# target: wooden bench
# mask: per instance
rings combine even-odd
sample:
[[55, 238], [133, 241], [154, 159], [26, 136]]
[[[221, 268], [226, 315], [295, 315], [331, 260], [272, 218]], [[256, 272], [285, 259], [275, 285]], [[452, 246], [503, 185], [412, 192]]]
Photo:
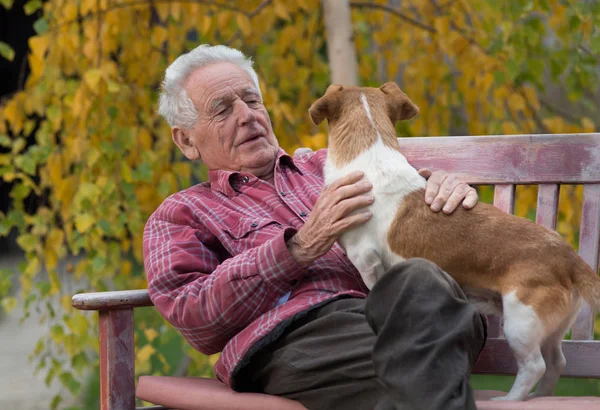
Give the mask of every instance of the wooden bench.
[[[593, 268], [598, 269], [600, 234], [600, 134], [569, 134], [565, 135], [543, 135], [413, 138], [399, 140], [403, 153], [416, 168], [440, 169], [465, 175], [472, 185], [495, 185], [494, 205], [507, 212], [514, 213], [515, 184], [539, 184], [536, 222], [550, 229], [556, 228], [560, 184], [583, 184], [584, 190], [578, 252]], [[99, 311], [100, 320], [101, 410], [127, 410], [135, 408], [134, 348], [133, 328], [134, 308], [152, 305], [146, 290], [123, 291], [80, 294], [73, 296], [73, 306], [78, 309]], [[166, 404], [175, 408], [290, 410], [305, 408], [297, 403], [275, 397], [258, 394], [234, 393], [216, 380], [197, 378], [162, 378], [141, 376], [137, 393], [139, 397], [148, 400], [159, 393], [163, 395], [171, 392], [172, 401]], [[593, 341], [594, 313], [588, 305], [583, 305], [572, 330], [572, 339], [563, 343], [567, 365], [562, 375], [569, 377], [600, 378], [600, 341]], [[508, 345], [501, 337], [501, 325], [494, 320], [490, 327], [490, 338], [473, 373], [494, 374], [515, 374], [516, 366]], [[483, 401], [488, 393], [479, 393], [478, 408], [483, 409], [535, 409], [600, 408], [600, 399], [553, 398], [532, 400], [525, 403], [506, 403]]]

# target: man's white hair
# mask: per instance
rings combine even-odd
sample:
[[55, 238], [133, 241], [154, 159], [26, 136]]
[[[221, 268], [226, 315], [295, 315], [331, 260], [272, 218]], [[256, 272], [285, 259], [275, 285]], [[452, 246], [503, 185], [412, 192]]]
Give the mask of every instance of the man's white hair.
[[213, 46], [202, 44], [189, 52], [181, 55], [167, 68], [160, 93], [158, 113], [165, 118], [171, 127], [177, 126], [188, 129], [193, 127], [198, 119], [199, 115], [191, 99], [184, 88], [184, 84], [191, 73], [201, 67], [220, 62], [228, 62], [238, 66], [246, 71], [254, 83], [259, 94], [262, 98], [259, 85], [258, 77], [252, 66], [252, 59], [236, 49], [221, 45]]

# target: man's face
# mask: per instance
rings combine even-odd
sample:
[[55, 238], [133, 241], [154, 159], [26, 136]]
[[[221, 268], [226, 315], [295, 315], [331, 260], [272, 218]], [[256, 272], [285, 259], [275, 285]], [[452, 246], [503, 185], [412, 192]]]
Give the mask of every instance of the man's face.
[[173, 138], [186, 157], [192, 160], [201, 159], [210, 171], [215, 169], [245, 172], [261, 177], [272, 173], [276, 156], [279, 146], [272, 129], [270, 119], [254, 83], [244, 70], [232, 63], [217, 63], [197, 69], [191, 73], [185, 85], [187, 93], [193, 102], [199, 114], [199, 119], [192, 129], [186, 130], [177, 127], [173, 127]]

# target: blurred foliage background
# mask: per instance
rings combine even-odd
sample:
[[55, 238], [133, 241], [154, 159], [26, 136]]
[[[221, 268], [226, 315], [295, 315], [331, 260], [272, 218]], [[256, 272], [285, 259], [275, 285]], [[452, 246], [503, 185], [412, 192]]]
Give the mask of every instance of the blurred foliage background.
[[[1, 308], [11, 310], [22, 298], [26, 317], [31, 309], [43, 309], [49, 332], [39, 342], [31, 358], [49, 382], [56, 378], [81, 400], [81, 408], [97, 408], [98, 347], [96, 315], [72, 310], [71, 297], [75, 292], [146, 288], [142, 259], [142, 230], [146, 219], [167, 195], [206, 178], [204, 166], [184, 160], [170, 139], [170, 128], [156, 113], [157, 94], [164, 70], [177, 56], [201, 43], [224, 44], [238, 48], [254, 58], [265, 102], [281, 145], [290, 152], [303, 145], [316, 149], [326, 146], [326, 127], [314, 128], [307, 115], [308, 106], [324, 92], [330, 81], [326, 32], [319, 0], [221, 0], [31, 0], [26, 2], [0, 1], [0, 8], [24, 7], [25, 13], [36, 17], [24, 65], [28, 73], [20, 89], [0, 101], [0, 176], [12, 199], [9, 208], [0, 215], [0, 236], [12, 233], [26, 256], [18, 272], [0, 271]], [[575, 133], [596, 131], [599, 117], [600, 2], [573, 0], [381, 0], [350, 2], [360, 85], [376, 85], [395, 80], [422, 110], [416, 119], [398, 126], [399, 136], [475, 135], [533, 133]], [[211, 375], [215, 357], [206, 357], [190, 349], [180, 336], [152, 309], [141, 309], [136, 316], [136, 373], [141, 374]], [[561, 190], [558, 231], [576, 247], [582, 194], [580, 187], [571, 186]], [[533, 219], [538, 188], [524, 186], [517, 189], [516, 214]], [[600, 394], [600, 385], [595, 381], [562, 379], [558, 394]], [[475, 388], [508, 388], [512, 382], [509, 378], [474, 377]], [[15, 54], [10, 43], [0, 42], [0, 55], [11, 61]], [[480, 188], [481, 199], [491, 203], [493, 190]], [[63, 397], [57, 395], [50, 407], [60, 408]], [[18, 293], [9, 290], [16, 277]]]

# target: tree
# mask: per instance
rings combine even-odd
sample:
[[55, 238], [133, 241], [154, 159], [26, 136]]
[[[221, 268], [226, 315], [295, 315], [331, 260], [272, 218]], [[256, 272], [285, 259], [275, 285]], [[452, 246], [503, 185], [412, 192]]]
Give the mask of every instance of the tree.
[[326, 31], [328, 58], [330, 68], [332, 84], [341, 84], [349, 86], [354, 86], [358, 85], [358, 65], [354, 43], [354, 37], [350, 6], [348, 0], [321, 0], [322, 4]]
[[[158, 88], [165, 68], [176, 56], [200, 43], [229, 44], [254, 57], [261, 82], [261, 89], [282, 146], [290, 151], [302, 145], [320, 149], [326, 144], [325, 125], [316, 130], [306, 114], [310, 104], [324, 92], [330, 81], [327, 38], [319, 1], [247, 0], [228, 1], [196, 0], [123, 0], [27, 1], [26, 10], [39, 16], [34, 25], [37, 35], [29, 40], [30, 73], [23, 88], [1, 103], [0, 125], [0, 178], [12, 184], [13, 208], [0, 218], [0, 236], [16, 229], [26, 259], [17, 275], [27, 310], [37, 306], [48, 311], [49, 331], [33, 355], [50, 380], [57, 377], [77, 396], [82, 388], [77, 376], [97, 362], [96, 318], [70, 308], [72, 292], [145, 287], [141, 250], [142, 230], [145, 220], [167, 195], [207, 176], [201, 165], [185, 162], [170, 140], [170, 128], [155, 112]], [[559, 0], [500, 2], [492, 0], [349, 1], [360, 85], [377, 85], [394, 79], [422, 109], [416, 120], [398, 126], [399, 135], [493, 134], [590, 132], [596, 129], [597, 107], [600, 3]], [[209, 374], [214, 357], [207, 358], [188, 349], [177, 333], [152, 311], [137, 316], [137, 372], [171, 374], [176, 365], [162, 346], [178, 346], [194, 359], [182, 370], [191, 374]], [[559, 232], [575, 243], [581, 191], [574, 188], [562, 191]], [[527, 215], [535, 201], [535, 188], [521, 188], [516, 213]], [[13, 271], [0, 274], [0, 292], [8, 288]], [[29, 198], [38, 197], [41, 205], [33, 212], [22, 204]], [[15, 298], [4, 297], [1, 304], [6, 310], [15, 305]], [[63, 263], [70, 254], [80, 257], [63, 268]], [[564, 96], [561, 102], [549, 97], [548, 90]], [[65, 281], [58, 277], [64, 269], [70, 274]], [[1, 0], [0, 5], [11, 7], [12, 0]], [[49, 302], [60, 301], [58, 311]]]

